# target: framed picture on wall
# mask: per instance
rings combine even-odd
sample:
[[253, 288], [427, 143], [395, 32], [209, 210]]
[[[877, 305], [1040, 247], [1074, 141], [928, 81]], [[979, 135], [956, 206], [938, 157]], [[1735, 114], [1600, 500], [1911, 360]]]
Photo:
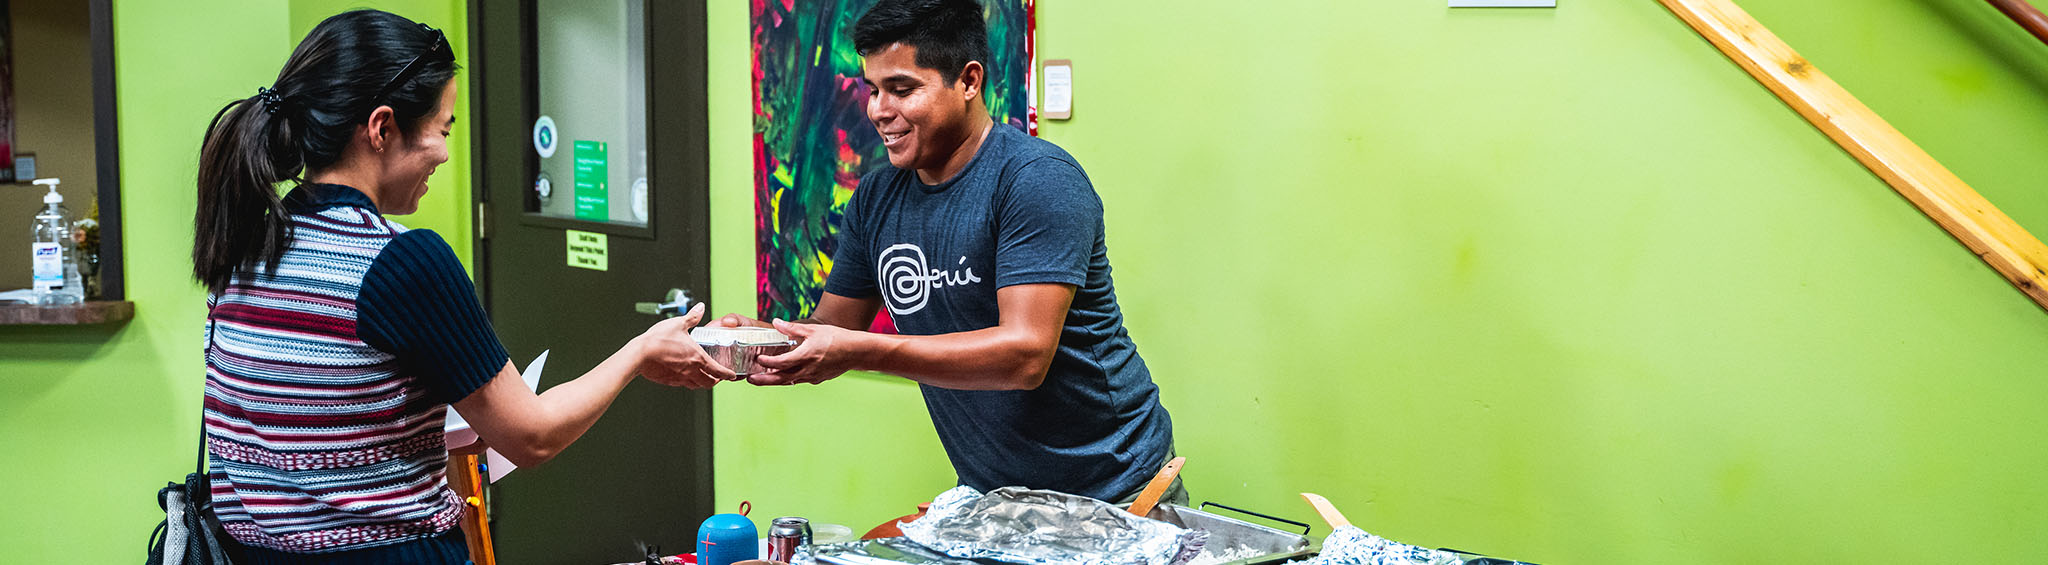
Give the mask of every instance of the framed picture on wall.
[[13, 169], [14, 115], [14, 95], [12, 91], [11, 42], [13, 36], [11, 25], [9, 4], [8, 0], [0, 0], [0, 182], [12, 182], [16, 180]]

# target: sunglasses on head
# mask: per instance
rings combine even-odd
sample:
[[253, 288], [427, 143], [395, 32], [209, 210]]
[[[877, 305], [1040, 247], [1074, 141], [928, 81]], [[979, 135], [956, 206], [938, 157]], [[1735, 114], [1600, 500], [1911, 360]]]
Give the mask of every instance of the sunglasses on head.
[[376, 99], [381, 101], [392, 94], [425, 69], [427, 63], [436, 60], [452, 60], [452, 55], [444, 33], [425, 24], [419, 24], [421, 28], [432, 33], [434, 40], [429, 49], [411, 60], [391, 79], [379, 90]]

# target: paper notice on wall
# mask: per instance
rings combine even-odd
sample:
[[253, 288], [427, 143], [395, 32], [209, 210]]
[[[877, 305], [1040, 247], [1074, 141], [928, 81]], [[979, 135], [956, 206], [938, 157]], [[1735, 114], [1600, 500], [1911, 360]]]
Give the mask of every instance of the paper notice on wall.
[[[453, 450], [479, 442], [479, 437], [462, 416], [451, 407], [447, 415], [444, 432], [447, 449]], [[485, 454], [489, 477], [488, 481], [493, 483], [518, 467], [494, 449], [487, 448]], [[540, 376], [550, 351], [543, 351], [521, 372], [521, 379], [530, 390], [537, 391]]]
[[566, 262], [568, 266], [601, 271], [608, 271], [608, 238], [606, 234], [573, 230], [565, 230]]
[[1044, 96], [1043, 117], [1049, 119], [1062, 120], [1071, 118], [1073, 101], [1073, 84], [1072, 63], [1068, 60], [1053, 60], [1045, 62], [1044, 73]]

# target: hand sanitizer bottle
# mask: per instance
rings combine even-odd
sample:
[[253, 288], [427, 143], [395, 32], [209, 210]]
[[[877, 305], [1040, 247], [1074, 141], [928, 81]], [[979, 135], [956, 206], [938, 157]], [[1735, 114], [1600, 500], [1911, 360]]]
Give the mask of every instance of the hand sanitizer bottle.
[[49, 192], [44, 198], [44, 205], [34, 219], [32, 244], [33, 289], [37, 303], [41, 305], [77, 304], [83, 300], [83, 284], [77, 269], [71, 223], [62, 204], [63, 199], [57, 190], [59, 178], [35, 179], [34, 184], [48, 186]]

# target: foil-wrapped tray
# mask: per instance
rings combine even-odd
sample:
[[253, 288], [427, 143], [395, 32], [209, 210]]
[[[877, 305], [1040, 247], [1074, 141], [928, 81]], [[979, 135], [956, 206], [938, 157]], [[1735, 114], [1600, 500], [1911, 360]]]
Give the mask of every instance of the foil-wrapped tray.
[[699, 327], [691, 331], [692, 337], [715, 361], [733, 371], [738, 379], [760, 371], [755, 361], [758, 357], [783, 354], [795, 348], [796, 342], [773, 328], [753, 327], [724, 328], [714, 327]]
[[[1315, 554], [1316, 543], [1301, 533], [1283, 531], [1195, 509], [1162, 503], [1148, 517], [1191, 529], [1208, 531], [1208, 549], [1213, 550], [1193, 559], [1190, 563], [1240, 565], [1274, 564], [1307, 559]], [[815, 554], [819, 563], [830, 565], [982, 565], [1008, 562], [985, 559], [966, 559], [950, 556], [907, 539], [898, 537], [859, 541], [845, 544], [818, 546]]]
[[1313, 555], [1316, 543], [1304, 534], [1280, 530], [1192, 508], [1163, 503], [1156, 506], [1147, 517], [1189, 529], [1206, 531], [1210, 535], [1202, 553], [1189, 563], [1197, 565], [1252, 565], [1304, 560]]

